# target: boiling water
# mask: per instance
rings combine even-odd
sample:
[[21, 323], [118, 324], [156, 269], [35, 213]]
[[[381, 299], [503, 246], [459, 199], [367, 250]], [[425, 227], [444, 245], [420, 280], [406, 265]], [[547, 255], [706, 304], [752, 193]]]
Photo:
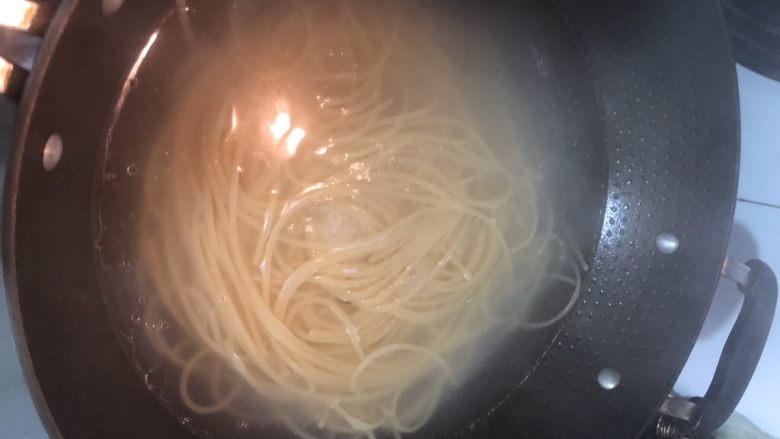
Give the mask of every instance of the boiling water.
[[[421, 435], [463, 385], [478, 374], [483, 360], [498, 353], [503, 340], [517, 331], [550, 327], [570, 309], [583, 267], [580, 244], [555, 225], [555, 205], [541, 189], [544, 179], [535, 160], [533, 128], [517, 122], [520, 86], [513, 81], [506, 51], [481, 28], [462, 23], [449, 12], [422, 4], [391, 2], [238, 2], [217, 6], [200, 5], [171, 14], [149, 41], [144, 66], [178, 52], [179, 63], [163, 74], [152, 66], [130, 79], [123, 115], [140, 101], [161, 103], [143, 123], [118, 121], [108, 145], [98, 214], [97, 249], [104, 290], [120, 336], [149, 390], [190, 429], [208, 437], [274, 437], [289, 433], [307, 437], [364, 437]], [[123, 151], [119, 131], [144, 128]]]

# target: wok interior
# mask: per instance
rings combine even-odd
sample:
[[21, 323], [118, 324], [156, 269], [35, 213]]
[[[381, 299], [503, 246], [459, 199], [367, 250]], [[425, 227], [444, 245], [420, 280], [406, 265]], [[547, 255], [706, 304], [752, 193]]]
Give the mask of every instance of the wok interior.
[[[599, 108], [585, 63], [573, 36], [548, 2], [528, 2], [489, 8], [459, 3], [422, 2], [454, 22], [486, 32], [502, 59], [501, 71], [491, 72], [511, 93], [504, 102], [529, 148], [525, 152], [541, 178], [544, 193], [555, 210], [554, 229], [570, 237], [587, 262], [592, 256], [603, 216], [606, 170]], [[180, 99], [175, 91], [189, 78], [181, 73], [189, 52], [181, 49], [193, 43], [218, 46], [228, 33], [231, 2], [193, 2], [186, 21], [193, 27], [184, 26], [180, 13], [173, 10], [154, 33], [153, 46], [140, 58], [137, 73], [127, 80], [103, 163], [98, 172], [102, 188], [94, 201], [102, 225], [110, 232], [100, 234], [99, 270], [104, 298], [120, 341], [143, 336], [144, 327], [133, 317], [144, 312], [137, 299], [138, 294], [126, 294], [128, 288], [145, 292], [153, 287], [139, 282], [132, 269], [139, 250], [135, 236], [144, 200], [144, 163], [148, 163], [159, 133], [166, 130], [170, 114], [175, 113]], [[430, 422], [408, 437], [431, 437], [470, 430], [477, 420], [488, 418], [493, 408], [508, 401], [513, 392], [522, 391], [522, 383], [558, 331], [559, 324], [532, 331], [519, 331], [509, 334], [472, 375], [441, 403]], [[192, 420], [192, 414], [164, 392], [176, 375], [160, 371], [153, 354], [132, 342], [124, 344], [146, 386], [190, 429], [219, 437], [247, 437], [258, 434], [281, 434], [273, 424], [236, 425], [235, 419], [214, 418]], [[544, 295], [545, 300], [534, 304], [537, 315], [552, 315], [569, 301], [566, 289], [555, 285]], [[463, 64], [479, 62], [476, 52], [481, 49], [463, 42]], [[218, 55], [212, 63], [221, 64]]]

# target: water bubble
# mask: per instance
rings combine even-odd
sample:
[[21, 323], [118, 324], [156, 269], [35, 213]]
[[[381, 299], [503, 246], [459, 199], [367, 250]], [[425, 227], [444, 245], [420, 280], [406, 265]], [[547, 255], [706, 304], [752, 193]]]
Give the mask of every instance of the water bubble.
[[116, 178], [116, 174], [112, 172], [108, 172], [104, 174], [104, 179], [106, 182], [114, 180]]
[[167, 378], [167, 373], [163, 368], [159, 367], [152, 367], [144, 373], [144, 381], [147, 387], [147, 388], [151, 389], [155, 387], [159, 388], [166, 382]]
[[135, 164], [131, 164], [127, 166], [126, 171], [128, 175], [132, 176], [136, 174], [137, 174], [138, 170], [137, 166]]
[[140, 314], [136, 313], [135, 313], [130, 316], [130, 320], [135, 323], [139, 323], [141, 319], [141, 318]]
[[140, 305], [145, 305], [147, 301], [146, 297], [142, 296], [139, 296], [137, 300]]
[[158, 322], [151, 322], [147, 321], [145, 324], [146, 329], [158, 330], [158, 331], [163, 329], [163, 323], [162, 321]]
[[236, 424], [236, 427], [241, 430], [245, 430], [249, 428], [249, 424], [250, 425], [248, 421], [244, 419], [240, 419]]
[[191, 418], [187, 416], [184, 416], [179, 418], [179, 421], [182, 425], [187, 426], [191, 424], [192, 423], [192, 419]]

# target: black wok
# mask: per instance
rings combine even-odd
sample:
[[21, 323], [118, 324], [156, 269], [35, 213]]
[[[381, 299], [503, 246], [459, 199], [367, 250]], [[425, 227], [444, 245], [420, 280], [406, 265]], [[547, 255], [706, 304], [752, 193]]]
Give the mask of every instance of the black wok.
[[[496, 32], [510, 57], [511, 73], [530, 85], [518, 98], [517, 121], [534, 135], [539, 166], [589, 264], [582, 293], [572, 313], [556, 326], [510, 339], [500, 354], [423, 428], [413, 437], [568, 438], [632, 438], [680, 427], [704, 436], [718, 427], [735, 406], [759, 358], [774, 309], [771, 272], [757, 260], [748, 264], [751, 272], [742, 279], [746, 305], [727, 347], [710, 393], [694, 402], [668, 396], [703, 322], [722, 268], [736, 196], [739, 122], [736, 76], [718, 3], [712, 0], [615, 1], [495, 1], [479, 2], [451, 1], [446, 6], [463, 20]], [[140, 194], [127, 186], [103, 184], [105, 172], [121, 176], [127, 164], [145, 160], [144, 147], [174, 103], [167, 87], [177, 64], [177, 40], [169, 40], [135, 67], [150, 35], [175, 16], [174, 1], [132, 0], [107, 17], [98, 0], [64, 0], [47, 30], [23, 94], [5, 192], [4, 257], [7, 289], [22, 358], [36, 404], [53, 438], [146, 438], [233, 437], [231, 426], [216, 425], [207, 432], [179, 422], [152, 396], [128, 360], [126, 335], [113, 330], [109, 317], [116, 305], [102, 293], [104, 270], [122, 271], [122, 256], [107, 240], [100, 265], [94, 258], [96, 200], [115, 205], [110, 223], [132, 225]], [[194, 19], [202, 21], [203, 32], [219, 33], [220, 16], [229, 2], [189, 1]], [[62, 141], [61, 157], [51, 140], [55, 132]], [[7, 34], [3, 41], [10, 47], [18, 36]], [[513, 353], [513, 343], [522, 344], [523, 355]], [[105, 237], [121, 231], [101, 230]]]

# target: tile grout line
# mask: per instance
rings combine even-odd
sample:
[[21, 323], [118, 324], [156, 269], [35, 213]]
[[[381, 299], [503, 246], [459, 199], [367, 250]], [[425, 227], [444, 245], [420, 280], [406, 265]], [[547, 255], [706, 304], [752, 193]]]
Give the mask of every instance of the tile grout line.
[[780, 209], [780, 205], [776, 204], [769, 203], [751, 200], [737, 197], [737, 201], [761, 206], [773, 208]]

